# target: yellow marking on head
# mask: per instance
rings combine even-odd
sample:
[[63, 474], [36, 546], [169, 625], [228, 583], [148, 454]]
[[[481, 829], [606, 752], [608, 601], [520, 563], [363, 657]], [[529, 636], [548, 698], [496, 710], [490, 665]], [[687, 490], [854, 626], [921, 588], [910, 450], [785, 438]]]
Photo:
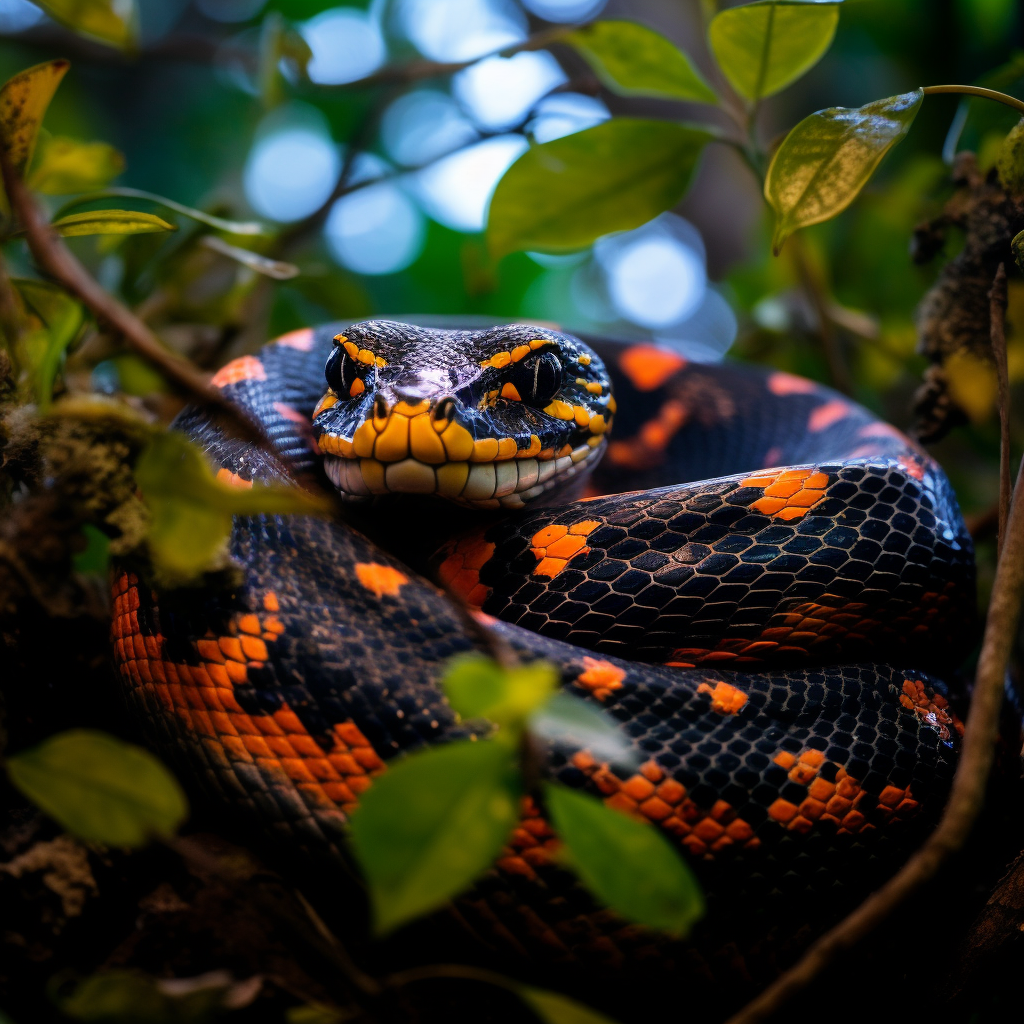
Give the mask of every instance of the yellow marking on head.
[[512, 362], [517, 362], [521, 360], [531, 352], [531, 349], [529, 345], [524, 344], [513, 348], [511, 352], [511, 358]]
[[557, 454], [559, 458], [565, 457], [570, 455], [572, 451], [572, 446], [569, 444], [565, 444], [558, 452]]
[[589, 424], [591, 414], [589, 409], [583, 406], [573, 406], [573, 416], [578, 426], [585, 427]]
[[437, 432], [432, 427], [429, 414], [425, 413], [413, 417], [410, 421], [410, 446], [413, 457], [422, 462], [433, 465], [443, 464], [447, 459], [445, 448], [443, 443]]
[[378, 435], [374, 448], [374, 457], [381, 461], [388, 462], [396, 462], [405, 459], [409, 452], [409, 418], [399, 413], [392, 413], [387, 422], [383, 431]]
[[356, 359], [358, 356], [359, 351], [358, 346], [351, 342], [345, 341], [343, 345], [346, 352], [351, 358]]
[[539, 453], [541, 449], [541, 443], [538, 435], [531, 435], [529, 448], [521, 449], [517, 452], [517, 457], [522, 458], [529, 458], [536, 457]]
[[374, 443], [378, 434], [371, 420], [366, 420], [355, 430], [353, 438], [354, 454], [360, 458], [366, 458], [372, 455]]
[[605, 432], [608, 426], [603, 415], [595, 414], [589, 418], [589, 428], [592, 434], [601, 434]]
[[393, 567], [376, 563], [356, 563], [356, 575], [361, 585], [368, 590], [372, 591], [379, 599], [384, 596], [396, 597], [399, 593], [401, 586], [408, 582], [408, 577]]
[[608, 400], [607, 405], [609, 411], [614, 414], [617, 410], [617, 403], [614, 396], [609, 396]]
[[587, 391], [598, 396], [603, 393], [603, 385], [596, 382], [584, 382]]
[[356, 378], [351, 385], [349, 391], [350, 397], [357, 397], [365, 392], [366, 388], [364, 383], [361, 378]]
[[330, 435], [324, 435], [319, 439], [318, 444], [321, 450], [326, 453], [340, 456], [346, 458], [356, 458], [353, 441], [344, 438]]
[[438, 467], [435, 472], [437, 480], [437, 493], [442, 496], [453, 497], [460, 495], [467, 481], [469, 472], [469, 463], [464, 462], [450, 462]]
[[367, 365], [374, 365], [375, 361], [375, 357], [373, 353], [366, 349], [362, 349], [358, 351], [356, 358], [358, 361]]
[[331, 391], [327, 392], [318, 403], [313, 412], [313, 418], [316, 418], [320, 413], [329, 409], [336, 405], [338, 400], [337, 396]]
[[342, 344], [347, 341], [347, 336], [340, 333], [335, 335], [333, 339], [334, 343], [338, 344]]
[[602, 435], [594, 435], [587, 440], [587, 444], [592, 448], [594, 448], [601, 444], [604, 439]]
[[544, 409], [544, 412], [556, 418], [564, 420], [570, 420], [574, 419], [574, 414], [573, 407], [567, 403], [561, 400], [555, 399]]
[[365, 458], [360, 460], [360, 472], [364, 481], [371, 490], [375, 492], [381, 492], [386, 490], [385, 479], [385, 470], [383, 465], [376, 459]]
[[469, 460], [474, 450], [474, 442], [472, 436], [466, 428], [457, 423], [453, 422], [441, 433], [441, 440], [449, 459], [456, 462]]
[[498, 452], [494, 459], [497, 461], [502, 461], [514, 458], [517, 453], [517, 444], [514, 438], [504, 438], [498, 441]]
[[393, 411], [399, 414], [411, 417], [427, 412], [429, 408], [429, 402], [425, 399], [414, 404], [404, 401], [400, 401], [395, 404]]
[[478, 462], [491, 462], [495, 460], [498, 454], [499, 446], [498, 440], [494, 438], [478, 439], [474, 442], [473, 451], [469, 461]]
[[541, 461], [549, 461], [555, 457], [554, 448], [547, 448], [538, 453], [537, 458]]
[[520, 402], [522, 401], [520, 394], [514, 385], [510, 383], [505, 383], [502, 388], [500, 393], [501, 397], [510, 400]]
[[588, 354], [583, 354], [578, 357], [578, 364], [585, 366], [589, 366], [591, 362], [591, 356]]
[[547, 339], [536, 339], [530, 341], [529, 344], [531, 350], [536, 350], [550, 343]]
[[512, 357], [510, 352], [505, 351], [497, 353], [488, 359], [481, 362], [481, 368], [491, 367], [499, 369], [508, 365], [511, 361]]

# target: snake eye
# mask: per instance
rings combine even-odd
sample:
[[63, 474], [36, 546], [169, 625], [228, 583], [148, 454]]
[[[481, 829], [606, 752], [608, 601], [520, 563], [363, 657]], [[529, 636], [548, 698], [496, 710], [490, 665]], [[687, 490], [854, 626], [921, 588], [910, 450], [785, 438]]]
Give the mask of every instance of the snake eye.
[[343, 399], [357, 397], [367, 389], [362, 374], [366, 366], [354, 359], [340, 345], [335, 347], [328, 358], [325, 369], [325, 375], [327, 383], [337, 396]]
[[561, 388], [563, 373], [561, 364], [557, 356], [551, 350], [532, 354], [513, 365], [508, 379], [522, 401], [543, 408], [551, 401]]

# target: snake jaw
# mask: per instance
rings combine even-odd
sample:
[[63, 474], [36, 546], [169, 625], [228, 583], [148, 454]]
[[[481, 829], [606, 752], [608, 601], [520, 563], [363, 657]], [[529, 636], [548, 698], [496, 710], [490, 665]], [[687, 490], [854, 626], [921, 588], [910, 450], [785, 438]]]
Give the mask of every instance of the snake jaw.
[[368, 388], [353, 392], [348, 377], [359, 371], [353, 362], [328, 368], [328, 382], [343, 372], [315, 409], [313, 427], [327, 475], [345, 498], [360, 499], [391, 493], [433, 494], [466, 506], [519, 508], [590, 470], [602, 456], [615, 407], [605, 366], [584, 344], [570, 335], [519, 325], [479, 332], [437, 331], [374, 321], [349, 329], [346, 336], [375, 354], [373, 368], [366, 364]]

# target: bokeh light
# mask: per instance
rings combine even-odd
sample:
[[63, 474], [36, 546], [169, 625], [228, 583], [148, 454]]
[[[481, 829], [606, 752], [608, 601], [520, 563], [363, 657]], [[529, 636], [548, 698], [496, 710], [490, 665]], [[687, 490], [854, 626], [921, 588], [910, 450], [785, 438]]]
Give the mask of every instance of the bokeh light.
[[635, 230], [605, 237], [594, 245], [595, 258], [605, 271], [609, 297], [614, 307], [623, 318], [646, 328], [662, 328], [681, 322], [698, 308], [703, 298], [707, 282], [703, 244], [695, 228], [673, 214], [666, 214]]
[[357, 273], [371, 275], [394, 273], [410, 265], [422, 251], [425, 237], [425, 220], [419, 209], [397, 184], [391, 181], [380, 181], [362, 188], [338, 199], [333, 206], [324, 227], [325, 236], [332, 255], [340, 264]]
[[417, 197], [428, 214], [440, 223], [459, 231], [476, 232], [483, 230], [490, 198], [498, 182], [507, 169], [529, 147], [525, 137], [516, 133], [496, 136], [449, 155], [415, 173], [411, 183]]
[[359, 10], [341, 7], [323, 12], [303, 24], [301, 32], [313, 55], [306, 70], [311, 81], [323, 85], [336, 85], [359, 80], [371, 74], [383, 64], [387, 57], [387, 49], [378, 23], [371, 15]]
[[493, 132], [510, 129], [522, 123], [537, 101], [568, 80], [564, 71], [551, 54], [545, 51], [528, 52], [524, 51], [507, 58], [495, 56], [484, 59], [456, 74], [452, 81], [452, 91], [455, 98], [481, 129]]
[[521, 0], [525, 8], [535, 15], [547, 21], [562, 23], [572, 23], [585, 21], [596, 16], [605, 6], [607, 0]]
[[739, 328], [735, 313], [725, 298], [709, 286], [705, 291], [701, 303], [693, 313], [682, 322], [663, 330], [654, 332], [654, 340], [677, 351], [693, 362], [716, 362], [722, 359], [735, 340]]
[[327, 201], [337, 181], [341, 166], [340, 150], [332, 140], [324, 116], [314, 108], [296, 105], [273, 112], [262, 124], [243, 171], [243, 185], [246, 197], [255, 211], [278, 222], [294, 221], [312, 214]]
[[393, 102], [384, 113], [381, 124], [381, 140], [386, 154], [397, 163], [404, 166], [419, 166], [469, 144], [479, 137], [478, 132], [462, 113], [452, 96], [435, 90], [421, 89], [407, 93]]
[[31, 27], [37, 23], [45, 16], [40, 8], [26, 0], [0, 0], [0, 32], [5, 34], [21, 32]]
[[559, 93], [542, 98], [534, 109], [533, 119], [527, 124], [526, 129], [539, 144], [586, 129], [609, 119], [611, 115], [605, 104], [599, 99], [579, 93]]
[[511, 0], [402, 0], [397, 9], [397, 19], [402, 34], [425, 56], [435, 61], [450, 62], [468, 61], [526, 40], [528, 32], [527, 20], [521, 9]]

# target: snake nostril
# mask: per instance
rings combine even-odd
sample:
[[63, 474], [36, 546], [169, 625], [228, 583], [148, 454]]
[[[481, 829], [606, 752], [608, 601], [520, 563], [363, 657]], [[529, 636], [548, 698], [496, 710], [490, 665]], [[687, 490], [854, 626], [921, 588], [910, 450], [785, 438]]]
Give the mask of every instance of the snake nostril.
[[455, 412], [456, 404], [454, 399], [450, 397], [444, 397], [437, 402], [432, 412], [432, 416], [435, 422], [447, 421], [449, 423], [453, 420]]

